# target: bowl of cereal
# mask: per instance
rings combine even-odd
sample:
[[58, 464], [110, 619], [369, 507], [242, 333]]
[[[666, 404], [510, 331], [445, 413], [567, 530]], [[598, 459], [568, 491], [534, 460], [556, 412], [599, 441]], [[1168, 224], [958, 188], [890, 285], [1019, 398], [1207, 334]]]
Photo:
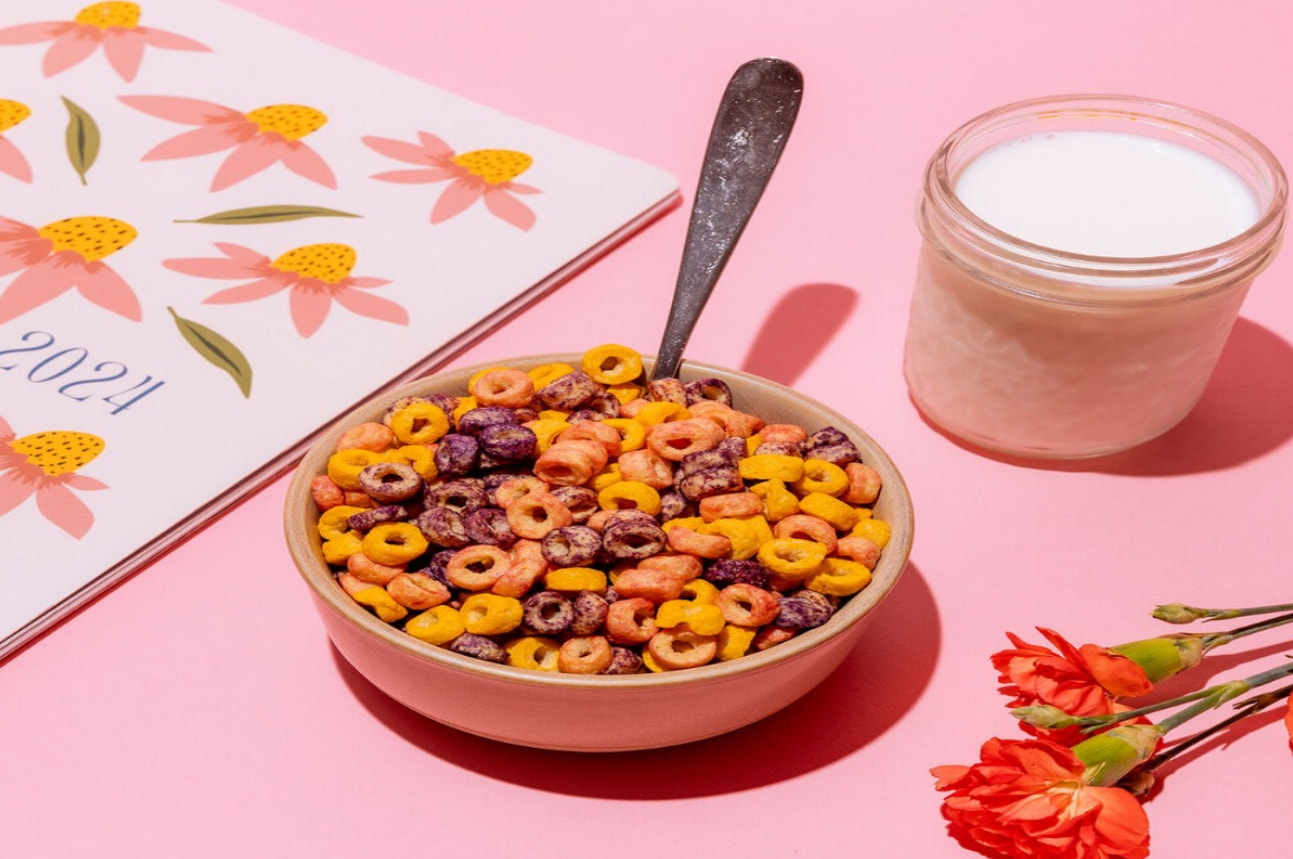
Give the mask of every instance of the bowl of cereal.
[[648, 381], [651, 362], [630, 349], [610, 343], [582, 353], [534, 356], [445, 371], [380, 395], [339, 420], [304, 456], [287, 489], [284, 524], [289, 550], [335, 649], [374, 686], [421, 715], [464, 732], [522, 746], [588, 752], [656, 748], [704, 739], [750, 724], [794, 702], [823, 680], [852, 652], [874, 611], [897, 583], [906, 565], [913, 534], [912, 506], [903, 478], [883, 448], [845, 416], [785, 386], [738, 371], [687, 361], [676, 378]]

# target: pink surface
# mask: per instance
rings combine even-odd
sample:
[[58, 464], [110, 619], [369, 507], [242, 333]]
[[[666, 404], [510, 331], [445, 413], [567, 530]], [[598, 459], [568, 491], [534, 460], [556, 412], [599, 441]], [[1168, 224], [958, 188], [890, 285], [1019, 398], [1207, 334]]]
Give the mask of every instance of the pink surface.
[[[863, 3], [684, 2], [448, 5], [401, 0], [323, 6], [308, 0], [239, 0], [239, 5], [443, 87], [675, 171], [690, 195], [719, 91], [741, 61], [768, 53], [794, 60], [806, 74], [806, 101], [778, 173], [707, 310], [689, 354], [787, 382], [849, 414], [891, 452], [911, 486], [919, 520], [911, 567], [852, 658], [814, 693], [764, 722], [692, 748], [592, 757], [509, 748], [443, 728], [406, 712], [358, 677], [334, 653], [280, 542], [281, 480], [175, 552], [0, 666], [0, 732], [6, 739], [0, 793], [0, 848], [6, 856], [341, 856], [432, 847], [438, 853], [654, 856], [667, 849], [714, 856], [969, 856], [945, 831], [928, 767], [972, 761], [987, 736], [1015, 736], [987, 658], [1010, 629], [1036, 641], [1033, 625], [1053, 626], [1076, 640], [1111, 644], [1165, 631], [1145, 616], [1157, 602], [1245, 605], [1290, 601], [1286, 558], [1293, 556], [1287, 485], [1293, 474], [1293, 259], [1286, 254], [1257, 282], [1202, 405], [1175, 431], [1138, 451], [1081, 466], [1049, 468], [1008, 464], [970, 453], [930, 429], [910, 406], [900, 374], [902, 344], [917, 244], [912, 212], [923, 162], [948, 131], [973, 114], [1006, 101], [1063, 91], [1118, 91], [1185, 102], [1242, 124], [1293, 165], [1293, 114], [1274, 96], [1293, 76], [1292, 9], [1274, 0], [1233, 4], [965, 2]], [[1286, 738], [1274, 712], [1170, 772], [1147, 808], [1158, 858], [1287, 851], [1293, 771]], [[620, 341], [652, 351], [662, 328], [686, 221], [679, 209], [454, 362]], [[1282, 662], [1276, 636], [1222, 649], [1195, 674], [1231, 676]]]

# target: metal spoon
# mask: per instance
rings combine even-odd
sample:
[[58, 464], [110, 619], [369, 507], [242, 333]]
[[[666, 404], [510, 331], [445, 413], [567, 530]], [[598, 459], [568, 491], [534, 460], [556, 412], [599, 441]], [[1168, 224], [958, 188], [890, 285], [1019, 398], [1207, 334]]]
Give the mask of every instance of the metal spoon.
[[772, 57], [751, 60], [737, 69], [724, 92], [710, 135], [691, 214], [673, 300], [651, 378], [676, 377], [689, 337], [729, 257], [765, 189], [796, 119], [803, 90], [802, 74], [792, 63]]

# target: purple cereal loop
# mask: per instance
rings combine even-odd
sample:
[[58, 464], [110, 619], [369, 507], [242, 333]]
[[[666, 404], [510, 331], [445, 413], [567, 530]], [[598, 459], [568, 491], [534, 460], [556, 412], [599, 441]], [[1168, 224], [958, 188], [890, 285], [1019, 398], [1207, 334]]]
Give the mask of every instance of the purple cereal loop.
[[507, 662], [507, 653], [501, 645], [489, 638], [471, 633], [463, 633], [448, 644], [448, 649], [456, 653], [490, 662], [503, 663]]
[[767, 588], [769, 580], [769, 572], [761, 563], [755, 560], [718, 559], [709, 565], [702, 574], [703, 578], [715, 584], [723, 585], [741, 583], [753, 585], [760, 588]]
[[554, 529], [540, 539], [540, 548], [544, 557], [552, 567], [579, 567], [590, 566], [597, 562], [601, 553], [601, 534], [587, 525], [575, 524]]
[[422, 489], [423, 481], [421, 476], [410, 464], [397, 462], [386, 462], [369, 465], [360, 472], [358, 478], [362, 490], [380, 504], [389, 504], [406, 500], [413, 497]]
[[598, 411], [591, 409], [581, 409], [572, 413], [567, 420], [571, 423], [575, 423], [581, 421], [598, 421], [605, 420], [608, 416]]
[[468, 410], [459, 416], [457, 423], [457, 432], [477, 436], [484, 428], [498, 424], [514, 425], [518, 423], [515, 413], [512, 409], [500, 406], [480, 406]]
[[695, 507], [680, 493], [672, 488], [659, 492], [661, 508], [656, 520], [666, 522], [672, 519], [687, 517], [695, 514]]
[[465, 478], [427, 484], [423, 496], [423, 502], [428, 507], [445, 507], [464, 515], [476, 510], [490, 505], [490, 499], [483, 480], [472, 478]]
[[744, 484], [736, 465], [705, 468], [684, 474], [676, 481], [676, 487], [683, 497], [691, 501], [698, 501], [708, 496], [743, 490]]
[[834, 427], [829, 426], [818, 430], [807, 437], [800, 445], [803, 457], [819, 459], [841, 466], [860, 460], [860, 452], [846, 434]]
[[441, 438], [436, 447], [434, 460], [438, 473], [443, 476], [461, 476], [469, 474], [475, 467], [479, 452], [479, 444], [476, 438], [467, 434], [451, 433]]
[[472, 542], [467, 532], [462, 515], [452, 508], [440, 506], [432, 506], [421, 513], [415, 520], [415, 524], [426, 539], [432, 544], [452, 548], [464, 547]]
[[559, 592], [547, 590], [535, 593], [526, 598], [522, 604], [523, 614], [522, 624], [531, 632], [538, 635], [559, 635], [568, 629], [576, 614], [569, 600]]
[[678, 378], [669, 377], [651, 380], [646, 386], [646, 399], [655, 402], [670, 402], [681, 405], [686, 405], [687, 398], [685, 385]]
[[456, 548], [447, 548], [437, 551], [425, 553], [418, 561], [408, 567], [408, 572], [423, 572], [445, 585], [450, 586], [446, 573], [446, 568], [456, 553]]
[[366, 532], [377, 525], [382, 523], [405, 521], [409, 516], [409, 509], [404, 505], [385, 505], [379, 507], [367, 509], [348, 517], [347, 524], [350, 529], [357, 531]]
[[638, 673], [642, 666], [641, 657], [631, 649], [619, 646], [612, 646], [612, 658], [610, 664], [599, 673], [605, 675], [624, 675]]
[[714, 401], [731, 407], [733, 401], [732, 392], [727, 383], [720, 379], [711, 377], [691, 381], [685, 385], [686, 399], [686, 405], [692, 405], [702, 401]]
[[477, 437], [481, 447], [482, 462], [486, 456], [499, 463], [510, 463], [533, 457], [537, 444], [537, 436], [530, 428], [518, 425], [501, 423], [482, 427]]
[[575, 524], [582, 524], [586, 522], [600, 509], [596, 492], [587, 487], [581, 486], [563, 486], [552, 487], [551, 494], [564, 504], [571, 513]]
[[678, 464], [678, 470], [683, 473], [688, 473], [714, 467], [736, 467], [745, 454], [745, 444], [743, 439], [735, 439], [740, 444], [736, 445], [730, 444], [731, 439], [726, 439], [715, 447], [707, 450], [701, 450], [685, 455]]
[[640, 560], [662, 552], [667, 544], [667, 536], [651, 516], [644, 520], [627, 519], [613, 523], [609, 520], [602, 530], [601, 535], [602, 547], [607, 554], [614, 558], [624, 560]]
[[802, 451], [799, 443], [791, 441], [783, 441], [779, 442], [762, 442], [755, 448], [754, 455], [763, 455], [767, 454], [776, 455], [785, 455], [792, 456], [797, 458], [802, 457]]
[[574, 371], [563, 375], [536, 391], [535, 397], [545, 408], [573, 412], [581, 408], [596, 395], [605, 389], [587, 374], [580, 371]]
[[472, 542], [482, 544], [495, 545], [506, 549], [514, 545], [519, 538], [512, 530], [507, 520], [505, 511], [496, 507], [482, 507], [467, 514], [463, 520], [466, 533]]
[[613, 394], [603, 391], [593, 397], [582, 407], [582, 411], [590, 411], [599, 415], [598, 419], [619, 417], [620, 411], [620, 401]]
[[814, 591], [800, 590], [784, 597], [780, 601], [780, 608], [775, 622], [777, 626], [790, 629], [806, 629], [818, 627], [825, 623], [834, 613], [834, 605], [827, 597]]
[[607, 617], [609, 606], [608, 600], [598, 593], [586, 590], [581, 590], [570, 600], [573, 611], [573, 618], [567, 632], [572, 635], [589, 635], [597, 633], [602, 627]]

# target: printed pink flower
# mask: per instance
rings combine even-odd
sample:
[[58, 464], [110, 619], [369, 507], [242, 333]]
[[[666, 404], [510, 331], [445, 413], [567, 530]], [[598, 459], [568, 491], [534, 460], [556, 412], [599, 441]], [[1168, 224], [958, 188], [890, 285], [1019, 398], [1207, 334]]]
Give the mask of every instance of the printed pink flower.
[[226, 256], [213, 258], [182, 258], [163, 261], [163, 265], [175, 271], [200, 277], [220, 279], [253, 279], [240, 285], [219, 291], [205, 299], [205, 304], [228, 304], [258, 300], [288, 289], [291, 317], [301, 337], [310, 337], [322, 326], [334, 301], [354, 313], [374, 319], [404, 325], [408, 324], [408, 314], [400, 304], [369, 294], [366, 290], [386, 284], [391, 281], [369, 277], [352, 277], [350, 273], [356, 261], [356, 251], [346, 244], [314, 244], [293, 248], [272, 261], [254, 250], [231, 243], [216, 243], [215, 247]]
[[7, 99], [0, 99], [0, 172], [26, 182], [31, 182], [32, 178], [31, 168], [26, 159], [18, 148], [4, 136], [4, 132], [23, 122], [30, 114], [30, 110], [25, 104]]
[[69, 431], [46, 431], [17, 438], [5, 419], [0, 416], [0, 517], [34, 496], [39, 511], [45, 518], [75, 538], [82, 538], [93, 524], [94, 516], [88, 506], [74, 494], [73, 490], [89, 491], [107, 489], [106, 483], [76, 472], [102, 453], [104, 440], [91, 434]]
[[398, 183], [429, 183], [446, 181], [450, 183], [434, 204], [430, 218], [432, 224], [440, 223], [462, 212], [478, 200], [482, 200], [489, 211], [506, 222], [523, 230], [531, 229], [536, 219], [535, 213], [514, 195], [541, 193], [537, 188], [512, 181], [531, 166], [533, 159], [527, 153], [497, 149], [471, 151], [459, 155], [443, 140], [427, 132], [418, 132], [418, 143], [413, 143], [382, 137], [364, 137], [363, 142], [376, 152], [401, 162], [418, 165], [417, 169], [403, 169], [374, 174], [373, 179]]
[[329, 188], [336, 188], [336, 179], [330, 167], [302, 138], [316, 131], [326, 123], [327, 115], [312, 107], [290, 104], [267, 105], [245, 113], [207, 101], [173, 96], [120, 96], [122, 102], [152, 116], [197, 127], [160, 143], [143, 156], [144, 161], [186, 158], [232, 150], [216, 172], [210, 190], [219, 192], [280, 162], [294, 173]]
[[0, 29], [0, 46], [52, 42], [44, 57], [42, 68], [45, 77], [51, 77], [80, 63], [101, 46], [110, 65], [126, 81], [133, 81], [137, 75], [146, 46], [164, 49], [192, 51], [210, 51], [208, 47], [196, 41], [169, 31], [139, 25], [141, 10], [137, 3], [111, 0], [86, 6], [70, 21], [49, 21], [24, 24]]
[[73, 288], [89, 301], [133, 321], [142, 319], [140, 304], [130, 286], [101, 259], [131, 244], [137, 234], [135, 228], [121, 220], [100, 216], [76, 216], [53, 222], [38, 228], [0, 216], [0, 277], [21, 271], [0, 294], [0, 323], [4, 323], [46, 303]]

